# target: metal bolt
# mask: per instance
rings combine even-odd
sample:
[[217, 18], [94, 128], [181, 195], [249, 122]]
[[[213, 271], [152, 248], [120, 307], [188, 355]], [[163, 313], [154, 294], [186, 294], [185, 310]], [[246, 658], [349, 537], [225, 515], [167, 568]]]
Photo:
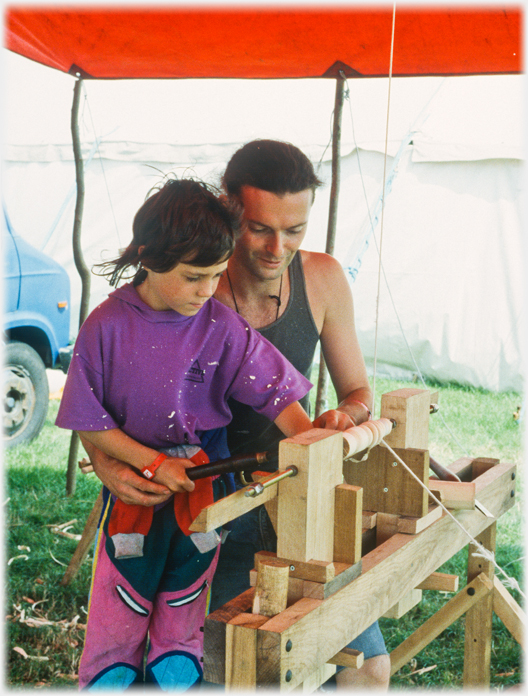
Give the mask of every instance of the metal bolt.
[[393, 463], [392, 461], [392, 466], [395, 467], [396, 467], [398, 463], [395, 461]]
[[387, 493], [388, 492], [388, 488], [386, 486], [383, 490], [384, 493]]
[[467, 590], [468, 595], [473, 596], [475, 593], [475, 588], [471, 587], [470, 586]]
[[287, 642], [285, 647], [286, 651], [286, 652], [290, 652], [292, 648], [292, 642], [290, 638]]
[[290, 565], [290, 571], [293, 571], [291, 572], [295, 571], [295, 567], [294, 565]]
[[511, 480], [515, 480], [516, 475], [515, 472], [512, 472], [511, 476]]
[[286, 682], [290, 682], [292, 679], [292, 675], [293, 677], [291, 670], [288, 670], [286, 673], [285, 678]]
[[515, 490], [512, 490], [510, 493], [510, 497], [512, 498], [515, 497]]

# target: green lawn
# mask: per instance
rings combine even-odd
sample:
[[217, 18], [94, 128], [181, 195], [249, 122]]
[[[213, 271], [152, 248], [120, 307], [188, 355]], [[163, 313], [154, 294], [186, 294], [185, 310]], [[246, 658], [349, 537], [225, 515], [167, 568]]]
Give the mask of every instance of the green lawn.
[[[5, 452], [6, 486], [6, 611], [6, 684], [10, 687], [77, 687], [77, 670], [82, 647], [89, 588], [91, 554], [72, 583], [66, 588], [59, 584], [77, 541], [53, 532], [53, 526], [71, 522], [66, 528], [67, 533], [80, 534], [100, 487], [94, 475], [78, 475], [75, 494], [68, 498], [65, 493], [65, 477], [70, 435], [52, 426], [58, 405], [53, 402], [44, 429], [38, 439], [29, 445]], [[495, 394], [450, 385], [429, 387], [439, 393], [440, 412], [431, 417], [430, 455], [445, 465], [464, 455], [495, 457], [521, 465], [521, 428], [512, 416], [522, 400], [519, 394]], [[391, 679], [392, 689], [462, 688], [464, 626], [461, 618]], [[523, 477], [518, 475], [517, 501], [514, 507], [497, 522], [497, 563], [522, 584], [523, 559], [521, 498]], [[492, 687], [497, 689], [521, 682], [521, 655], [519, 646], [495, 616], [492, 652]], [[381, 626], [390, 651], [408, 635], [447, 601], [449, 595], [424, 590], [422, 602], [400, 620], [381, 619]], [[464, 586], [467, 550], [462, 550], [439, 570], [460, 575], [460, 587]], [[382, 393], [405, 386], [419, 387], [420, 385], [378, 379], [376, 383], [377, 401]], [[329, 401], [332, 406], [335, 398], [331, 394]], [[520, 602], [518, 593], [511, 593]]]

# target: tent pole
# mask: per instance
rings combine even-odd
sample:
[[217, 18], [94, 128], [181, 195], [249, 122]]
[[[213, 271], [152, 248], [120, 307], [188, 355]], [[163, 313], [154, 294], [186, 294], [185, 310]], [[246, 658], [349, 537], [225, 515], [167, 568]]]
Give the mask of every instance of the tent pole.
[[[340, 158], [341, 130], [345, 79], [341, 72], [336, 80], [332, 143], [332, 176], [330, 196], [328, 226], [327, 230], [326, 253], [332, 255], [334, 254], [340, 179]], [[327, 409], [327, 391], [328, 375], [322, 351], [321, 350], [315, 412], [316, 418]]]
[[[84, 260], [81, 242], [81, 232], [85, 190], [84, 181], [84, 172], [79, 132], [78, 115], [83, 82], [80, 77], [76, 82], [74, 88], [74, 94], [71, 115], [71, 128], [76, 174], [77, 193], [73, 229], [73, 252], [75, 264], [81, 279], [82, 288], [79, 321], [79, 329], [87, 316], [89, 303], [91, 279], [90, 271]], [[76, 476], [76, 464], [79, 442], [79, 438], [76, 432], [72, 432], [68, 461], [66, 489], [67, 495], [71, 495], [75, 492]]]

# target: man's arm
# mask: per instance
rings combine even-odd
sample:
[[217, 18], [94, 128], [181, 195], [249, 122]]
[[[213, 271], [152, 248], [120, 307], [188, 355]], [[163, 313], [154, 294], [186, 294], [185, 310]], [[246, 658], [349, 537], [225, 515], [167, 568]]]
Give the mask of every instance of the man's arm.
[[372, 408], [372, 395], [364, 361], [356, 334], [352, 293], [344, 271], [336, 259], [328, 255], [310, 253], [305, 264], [305, 272], [310, 305], [319, 331], [324, 358], [338, 398], [338, 408], [325, 412], [314, 421], [314, 427], [322, 427], [343, 430], [366, 421]]
[[[157, 459], [159, 452], [136, 441], [118, 428], [101, 431], [85, 431], [79, 432], [80, 437], [87, 441], [113, 458], [129, 464], [140, 471], [151, 464]], [[185, 470], [195, 465], [187, 459], [174, 457], [167, 457], [158, 467], [155, 472], [154, 478], [173, 492], [193, 491], [195, 484], [187, 477]]]
[[172, 491], [165, 486], [152, 480], [146, 479], [133, 467], [125, 462], [112, 458], [93, 445], [80, 434], [81, 441], [97, 476], [110, 492], [127, 504], [136, 504], [148, 506], [156, 505], [164, 502], [172, 495]]

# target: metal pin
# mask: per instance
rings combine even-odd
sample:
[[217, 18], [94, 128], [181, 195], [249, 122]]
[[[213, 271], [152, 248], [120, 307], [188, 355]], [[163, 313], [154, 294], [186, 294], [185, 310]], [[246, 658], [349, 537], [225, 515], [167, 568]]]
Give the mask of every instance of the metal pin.
[[245, 492], [245, 497], [254, 497], [261, 494], [265, 489], [280, 482], [282, 480], [297, 475], [298, 471], [297, 467], [292, 465], [284, 470], [279, 472], [274, 476], [266, 481], [249, 486]]

